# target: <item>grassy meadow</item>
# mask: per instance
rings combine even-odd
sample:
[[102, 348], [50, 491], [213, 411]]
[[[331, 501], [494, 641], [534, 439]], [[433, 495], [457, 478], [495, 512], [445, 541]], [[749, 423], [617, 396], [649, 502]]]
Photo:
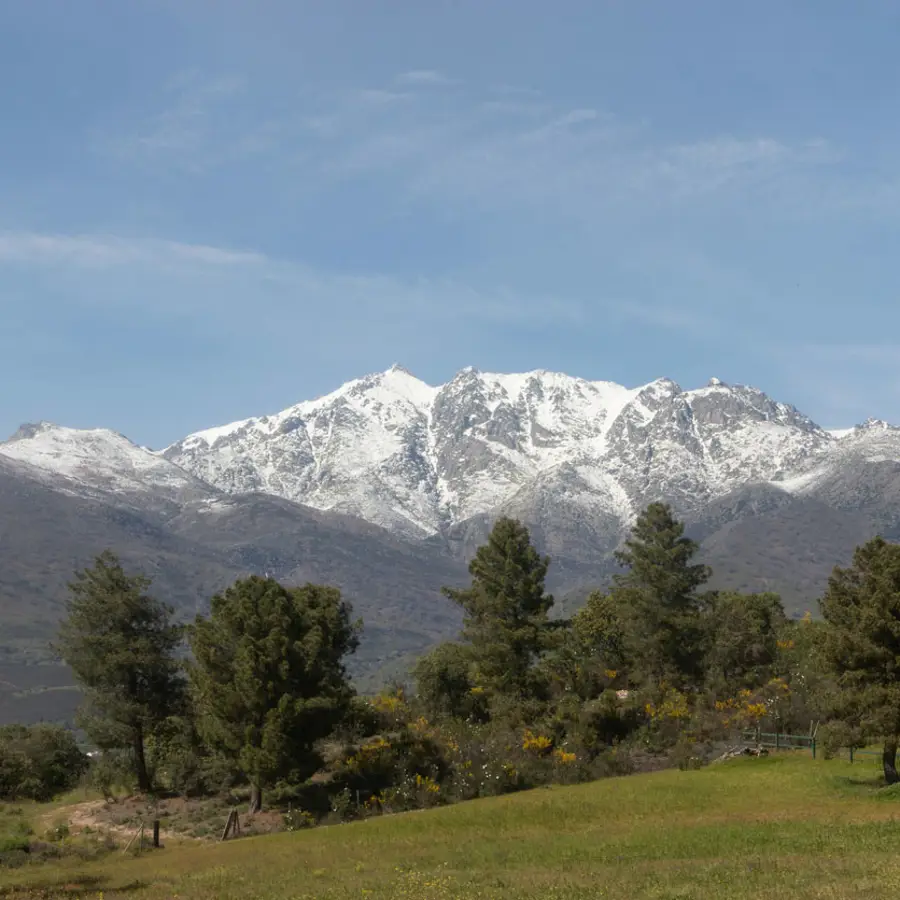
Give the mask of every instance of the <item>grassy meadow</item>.
[[325, 898], [461, 898], [573, 898], [793, 898], [883, 898], [900, 896], [900, 790], [879, 788], [873, 763], [812, 760], [806, 755], [780, 755], [762, 759], [739, 760], [694, 771], [670, 771], [605, 780], [587, 785], [548, 788], [427, 811], [380, 817], [355, 823], [220, 843], [180, 843], [133, 858], [116, 851], [96, 861], [60, 860], [0, 871], [0, 898], [57, 897], [226, 900]]

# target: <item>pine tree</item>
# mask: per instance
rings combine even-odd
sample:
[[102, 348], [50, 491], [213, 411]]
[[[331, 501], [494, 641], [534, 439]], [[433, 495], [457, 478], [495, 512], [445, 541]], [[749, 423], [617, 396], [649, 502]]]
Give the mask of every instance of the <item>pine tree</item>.
[[831, 716], [861, 737], [883, 740], [883, 772], [888, 784], [899, 782], [896, 760], [900, 730], [900, 546], [877, 537], [856, 550], [850, 567], [834, 569], [820, 607], [825, 621], [820, 644], [824, 660], [834, 679], [835, 691], [830, 698]]
[[571, 619], [571, 629], [578, 643], [586, 654], [602, 663], [607, 670], [621, 667], [623, 660], [623, 639], [620, 615], [615, 602], [611, 596], [600, 591], [592, 591], [584, 605]]
[[261, 809], [263, 788], [278, 776], [303, 780], [315, 772], [321, 761], [315, 751], [315, 742], [329, 734], [345, 715], [354, 694], [344, 669], [344, 658], [357, 648], [359, 626], [350, 621], [350, 610], [336, 588], [308, 584], [298, 588], [287, 588], [272, 579], [253, 576], [239, 581], [212, 599], [210, 617], [198, 617], [188, 634], [195, 661], [189, 669], [201, 736], [210, 746], [238, 763], [251, 785], [250, 813]]
[[704, 647], [701, 616], [706, 599], [697, 593], [711, 575], [708, 567], [691, 562], [699, 548], [695, 542], [684, 536], [684, 525], [675, 518], [669, 504], [653, 503], [638, 518], [624, 549], [616, 553], [616, 560], [630, 571], [616, 575], [612, 592], [623, 627], [623, 640], [633, 682], [648, 681], [654, 685], [665, 679], [680, 687], [696, 684], [702, 675]]
[[183, 693], [182, 669], [176, 655], [183, 631], [173, 620], [173, 609], [146, 594], [152, 580], [141, 575], [128, 575], [113, 552], [107, 550], [97, 558], [93, 567], [76, 573], [54, 650], [71, 668], [86, 697], [78, 722], [101, 749], [130, 749], [138, 788], [144, 792], [152, 790], [152, 779], [145, 756], [145, 743], [155, 726], [180, 709]]
[[774, 593], [744, 594], [728, 591], [718, 593], [712, 601], [706, 622], [707, 634], [706, 678], [708, 686], [719, 696], [731, 696], [741, 689], [759, 686], [772, 676], [778, 660], [778, 641], [788, 625], [780, 597]]
[[549, 559], [538, 554], [531, 542], [528, 529], [516, 520], [504, 517], [496, 522], [486, 544], [479, 548], [469, 566], [472, 582], [467, 589], [444, 589], [444, 593], [465, 611], [463, 638], [471, 644], [476, 687], [484, 689], [492, 701], [503, 698], [514, 701], [532, 698], [535, 693], [534, 665], [545, 646], [549, 611], [554, 599], [544, 591]]
[[429, 717], [437, 719], [447, 717], [460, 719], [483, 720], [485, 711], [483, 695], [472, 692], [475, 685], [472, 679], [472, 654], [470, 646], [452, 642], [445, 642], [438, 645], [428, 653], [419, 658], [413, 670], [416, 686], [416, 698]]

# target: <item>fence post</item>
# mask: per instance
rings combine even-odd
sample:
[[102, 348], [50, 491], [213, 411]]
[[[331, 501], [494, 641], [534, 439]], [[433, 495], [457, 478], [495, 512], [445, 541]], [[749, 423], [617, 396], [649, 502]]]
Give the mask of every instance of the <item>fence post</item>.
[[852, 745], [849, 749], [850, 761], [851, 765], [854, 761], [854, 748]]
[[813, 735], [811, 742], [812, 757], [815, 761], [816, 757], [816, 739]]
[[780, 733], [776, 724], [775, 741], [775, 747], [776, 751], [780, 749]]

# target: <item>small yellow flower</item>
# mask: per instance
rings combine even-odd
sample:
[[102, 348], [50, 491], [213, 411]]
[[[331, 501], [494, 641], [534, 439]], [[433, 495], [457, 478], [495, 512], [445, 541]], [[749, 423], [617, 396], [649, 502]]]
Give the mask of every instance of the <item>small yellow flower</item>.
[[529, 728], [524, 734], [522, 744], [522, 749], [528, 751], [533, 752], [539, 755], [546, 753], [551, 749], [552, 745], [551, 739], [542, 735], [536, 735]]

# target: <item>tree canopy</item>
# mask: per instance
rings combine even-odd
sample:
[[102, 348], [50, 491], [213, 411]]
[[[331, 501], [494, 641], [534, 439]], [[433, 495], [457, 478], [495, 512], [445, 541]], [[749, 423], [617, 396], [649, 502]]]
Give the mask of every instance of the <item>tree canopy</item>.
[[774, 593], [744, 594], [733, 591], [717, 593], [711, 603], [707, 620], [707, 634], [706, 675], [707, 685], [715, 691], [728, 694], [762, 683], [771, 675], [779, 655], [778, 641], [788, 623], [780, 597]]
[[344, 658], [358, 647], [358, 627], [350, 620], [350, 610], [336, 588], [310, 584], [290, 589], [272, 579], [253, 576], [239, 581], [212, 599], [209, 617], [198, 616], [189, 633], [194, 660], [189, 669], [200, 734], [212, 746], [236, 760], [251, 784], [251, 813], [261, 808], [263, 787], [280, 777], [307, 778], [321, 763], [315, 751], [315, 742], [329, 734], [346, 712], [353, 695], [344, 667]]
[[531, 541], [528, 529], [516, 519], [502, 517], [496, 522], [486, 543], [478, 549], [469, 566], [472, 581], [470, 587], [463, 589], [444, 588], [444, 593], [464, 610], [463, 638], [470, 644], [476, 687], [485, 690], [490, 698], [527, 698], [535, 692], [534, 665], [545, 645], [548, 615], [554, 599], [544, 591], [549, 559], [538, 554]]
[[834, 569], [820, 605], [826, 625], [821, 634], [821, 648], [825, 662], [832, 673], [834, 688], [829, 705], [832, 718], [845, 727], [856, 742], [866, 738], [878, 738], [884, 741], [883, 767], [886, 781], [891, 784], [900, 781], [896, 766], [897, 749], [900, 738], [900, 546], [877, 537], [857, 549], [850, 567]]
[[159, 723], [181, 708], [184, 681], [177, 653], [183, 631], [175, 622], [173, 609], [146, 593], [152, 581], [143, 575], [127, 575], [115, 554], [107, 550], [98, 557], [92, 567], [76, 572], [55, 648], [74, 673], [86, 697], [78, 720], [89, 736], [102, 749], [128, 749], [133, 755], [134, 770], [139, 790], [149, 791], [154, 787], [145, 755], [146, 738]]
[[699, 546], [684, 535], [684, 524], [675, 518], [669, 504], [653, 503], [639, 516], [623, 549], [616, 553], [616, 560], [629, 571], [616, 575], [612, 592], [622, 626], [622, 640], [632, 679], [656, 683], [665, 679], [675, 684], [695, 684], [703, 674], [704, 636], [701, 615], [707, 599], [698, 592], [710, 577], [709, 567], [692, 562]]

